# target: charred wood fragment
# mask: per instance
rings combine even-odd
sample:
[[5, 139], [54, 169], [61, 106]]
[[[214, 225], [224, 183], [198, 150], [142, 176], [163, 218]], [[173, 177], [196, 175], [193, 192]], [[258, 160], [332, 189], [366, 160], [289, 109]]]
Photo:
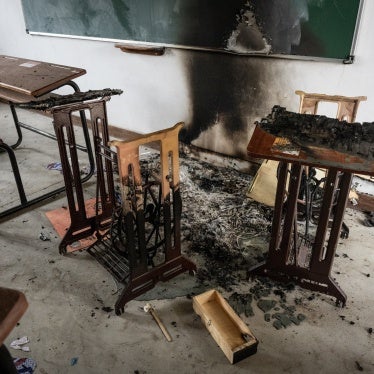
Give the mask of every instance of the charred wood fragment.
[[119, 95], [123, 93], [123, 91], [119, 89], [113, 89], [105, 88], [107, 89], [95, 90], [91, 90], [84, 92], [76, 92], [72, 94], [59, 96], [52, 96], [42, 100], [36, 100], [24, 103], [17, 104], [18, 107], [26, 109], [47, 110], [57, 106], [86, 101], [91, 100], [98, 98], [111, 96], [115, 95]]
[[261, 129], [277, 137], [285, 138], [294, 144], [306, 149], [310, 149], [310, 147], [321, 147], [371, 160], [374, 160], [374, 122], [354, 123], [350, 123], [320, 115], [301, 114], [288, 111], [284, 107], [274, 106], [271, 113], [267, 117], [256, 123]]

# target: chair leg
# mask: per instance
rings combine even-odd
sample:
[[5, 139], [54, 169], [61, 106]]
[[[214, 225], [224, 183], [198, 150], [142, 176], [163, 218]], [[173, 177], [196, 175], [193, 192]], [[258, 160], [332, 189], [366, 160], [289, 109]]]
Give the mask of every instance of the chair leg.
[[13, 359], [5, 345], [4, 344], [0, 346], [0, 373], [5, 374], [17, 374], [17, 371], [15, 366], [13, 362]]

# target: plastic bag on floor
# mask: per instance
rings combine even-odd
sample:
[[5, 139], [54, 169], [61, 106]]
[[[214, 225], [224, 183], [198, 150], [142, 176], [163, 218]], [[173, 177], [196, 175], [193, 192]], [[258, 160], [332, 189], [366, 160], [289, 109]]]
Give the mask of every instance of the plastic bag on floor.
[[37, 366], [36, 361], [30, 358], [14, 358], [13, 361], [18, 373], [19, 374], [33, 374], [36, 367]]

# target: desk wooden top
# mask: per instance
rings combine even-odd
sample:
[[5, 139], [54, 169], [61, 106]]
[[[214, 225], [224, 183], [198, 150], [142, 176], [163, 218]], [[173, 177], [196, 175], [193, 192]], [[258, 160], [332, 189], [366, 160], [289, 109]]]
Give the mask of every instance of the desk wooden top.
[[[28, 101], [52, 91], [67, 82], [86, 73], [84, 69], [44, 62], [25, 59], [16, 57], [0, 55], [0, 96], [8, 100], [13, 96], [18, 98], [17, 102], [22, 101], [22, 97], [29, 96]], [[21, 97], [16, 95], [21, 93]]]
[[257, 125], [247, 148], [248, 155], [255, 158], [268, 159], [292, 163], [298, 163], [306, 165], [324, 168], [334, 168], [342, 171], [365, 174], [374, 175], [374, 161], [370, 161], [359, 157], [346, 154], [325, 148], [319, 147], [311, 147], [307, 149], [296, 149], [284, 151], [276, 143], [281, 143], [280, 139], [264, 131]]

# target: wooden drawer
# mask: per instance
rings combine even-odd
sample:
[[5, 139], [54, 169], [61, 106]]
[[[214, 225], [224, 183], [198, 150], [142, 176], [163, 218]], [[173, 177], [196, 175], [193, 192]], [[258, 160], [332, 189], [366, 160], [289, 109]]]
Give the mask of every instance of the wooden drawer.
[[206, 327], [210, 333], [232, 364], [237, 362], [257, 352], [258, 341], [246, 325], [235, 312], [219, 292], [214, 289], [193, 297], [193, 306], [194, 310], [201, 318]]

